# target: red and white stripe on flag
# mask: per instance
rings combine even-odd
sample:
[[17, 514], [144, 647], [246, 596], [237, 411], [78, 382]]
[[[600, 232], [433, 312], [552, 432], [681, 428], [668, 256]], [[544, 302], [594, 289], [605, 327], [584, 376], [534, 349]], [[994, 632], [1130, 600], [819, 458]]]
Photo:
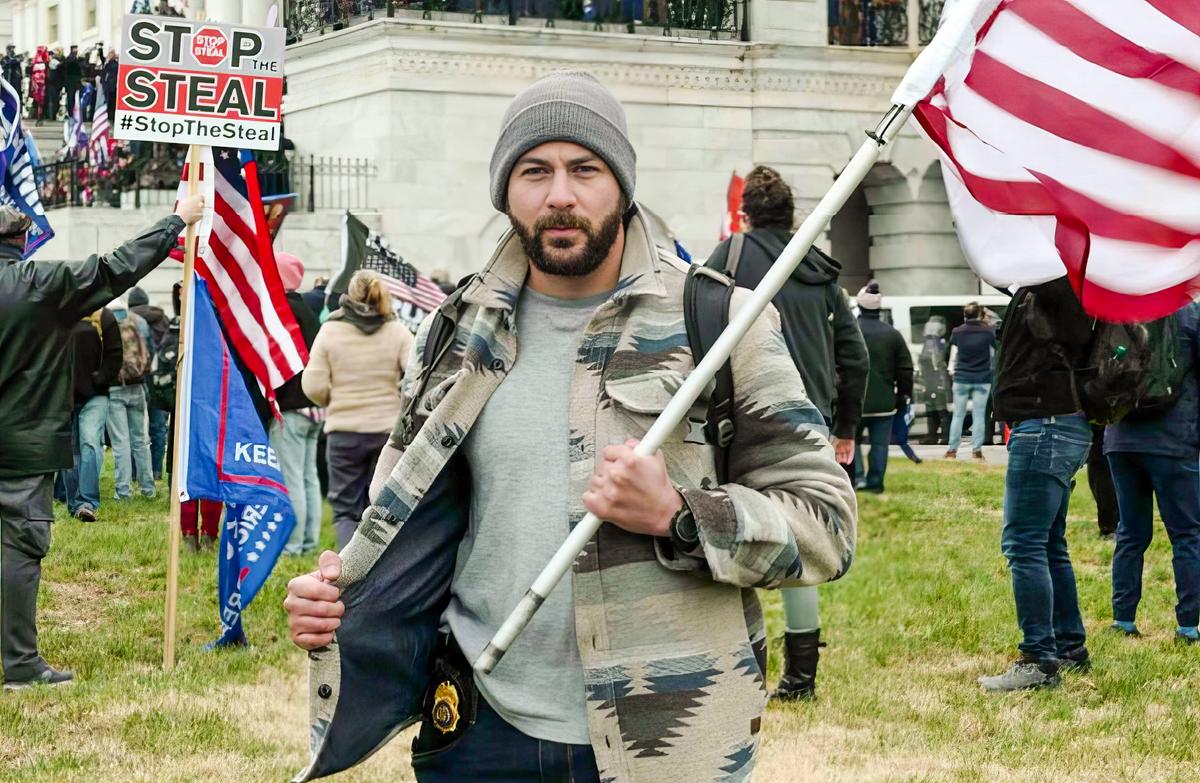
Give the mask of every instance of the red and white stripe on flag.
[[[220, 319], [241, 361], [255, 376], [265, 397], [274, 408], [274, 390], [304, 369], [309, 357], [300, 329], [287, 302], [266, 225], [253, 162], [244, 167], [237, 149], [201, 147], [200, 191], [205, 195], [206, 211], [198, 225], [196, 269], [208, 285]], [[181, 199], [187, 192], [188, 168], [185, 164], [179, 192]]]
[[446, 296], [439, 286], [430, 279], [422, 275], [417, 275], [415, 286], [409, 286], [403, 281], [385, 274], [380, 274], [381, 282], [394, 299], [411, 304], [423, 311], [430, 312], [437, 309]]
[[933, 92], [917, 105], [913, 118], [940, 150], [948, 194], [963, 249], [976, 272], [994, 286], [1007, 287], [1037, 284], [1069, 273], [1089, 313], [1110, 320], [1146, 320], [1172, 313], [1200, 293], [1200, 4], [1195, 0], [1002, 0], [977, 33], [974, 49], [950, 67]]

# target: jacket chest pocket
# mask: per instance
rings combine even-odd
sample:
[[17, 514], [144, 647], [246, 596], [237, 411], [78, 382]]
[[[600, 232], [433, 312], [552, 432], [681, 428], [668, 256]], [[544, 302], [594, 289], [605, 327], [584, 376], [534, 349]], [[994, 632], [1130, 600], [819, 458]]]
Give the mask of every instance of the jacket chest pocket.
[[[611, 402], [614, 424], [609, 433], [609, 443], [621, 443], [628, 437], [641, 439], [659, 417], [681, 385], [687, 375], [673, 370], [658, 370], [631, 377], [605, 380], [604, 391]], [[705, 393], [693, 403], [684, 420], [676, 425], [663, 444], [662, 450], [670, 466], [674, 459], [684, 458], [693, 463], [698, 458], [705, 465], [711, 465], [712, 459], [704, 430], [709, 396]]]

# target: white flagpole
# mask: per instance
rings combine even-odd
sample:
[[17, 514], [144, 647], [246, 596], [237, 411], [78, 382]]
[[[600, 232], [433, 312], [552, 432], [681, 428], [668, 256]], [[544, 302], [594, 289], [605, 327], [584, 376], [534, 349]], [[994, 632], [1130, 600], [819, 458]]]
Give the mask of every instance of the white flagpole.
[[[802, 224], [744, 306], [731, 316], [730, 323], [703, 359], [688, 376], [634, 451], [641, 456], [652, 456], [673, 431], [749, 329], [781, 289], [830, 220], [839, 211], [907, 121], [917, 102], [928, 94], [953, 60], [963, 52], [966, 41], [973, 41], [977, 13], [998, 5], [999, 0], [960, 0], [947, 10], [941, 29], [911, 67], [896, 92], [905, 102], [893, 105], [863, 143], [830, 190]], [[473, 665], [482, 674], [489, 674], [598, 530], [602, 521], [590, 513], [578, 523]]]

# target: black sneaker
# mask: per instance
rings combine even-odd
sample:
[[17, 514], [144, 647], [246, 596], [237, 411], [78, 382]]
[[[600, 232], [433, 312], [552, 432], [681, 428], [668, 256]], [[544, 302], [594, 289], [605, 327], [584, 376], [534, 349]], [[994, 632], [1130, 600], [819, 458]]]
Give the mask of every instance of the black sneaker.
[[1057, 686], [1061, 683], [1057, 665], [1052, 662], [1041, 662], [1022, 659], [1014, 662], [1008, 670], [1000, 675], [979, 678], [978, 682], [985, 691], [994, 692], [1005, 692]]
[[73, 673], [65, 670], [60, 671], [49, 667], [29, 680], [5, 680], [3, 690], [17, 690], [40, 685], [52, 686], [67, 685], [73, 683]]
[[1086, 672], [1090, 670], [1091, 666], [1091, 662], [1089, 654], [1085, 646], [1081, 646], [1073, 649], [1059, 655], [1059, 667], [1060, 671]]

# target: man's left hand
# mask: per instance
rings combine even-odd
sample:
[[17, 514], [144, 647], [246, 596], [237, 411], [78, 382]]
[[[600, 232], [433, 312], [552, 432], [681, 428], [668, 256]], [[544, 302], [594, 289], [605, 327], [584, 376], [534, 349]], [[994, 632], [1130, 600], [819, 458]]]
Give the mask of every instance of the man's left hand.
[[670, 536], [670, 521], [683, 505], [683, 498], [671, 483], [661, 451], [650, 457], [635, 454], [634, 449], [639, 442], [631, 438], [622, 445], [607, 446], [603, 452], [603, 461], [591, 479], [582, 501], [589, 512], [630, 532], [661, 537]]
[[848, 465], [852, 463], [854, 456], [855, 439], [851, 438], [840, 438], [835, 436], [831, 439], [835, 454], [835, 460], [842, 465]]

